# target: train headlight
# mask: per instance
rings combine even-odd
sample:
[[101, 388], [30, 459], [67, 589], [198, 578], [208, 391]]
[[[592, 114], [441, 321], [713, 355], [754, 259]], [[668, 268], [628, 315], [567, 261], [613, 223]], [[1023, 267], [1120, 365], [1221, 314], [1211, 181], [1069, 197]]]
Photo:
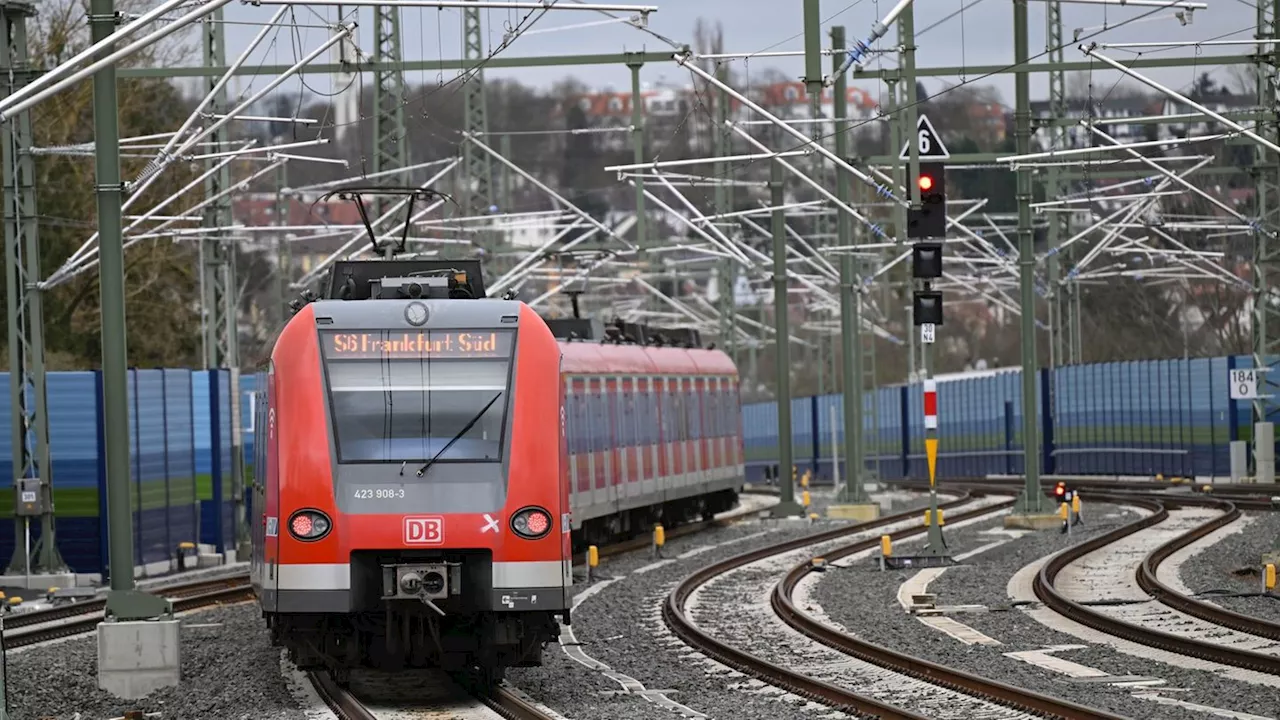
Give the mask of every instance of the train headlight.
[[303, 509], [295, 512], [290, 518], [288, 525], [291, 535], [296, 539], [309, 542], [321, 539], [327, 535], [331, 528], [331, 522], [325, 514], [319, 511], [310, 509]]
[[520, 537], [526, 539], [536, 539], [546, 536], [552, 528], [552, 522], [550, 513], [544, 509], [537, 507], [529, 507], [520, 510], [513, 515], [511, 522], [512, 530]]

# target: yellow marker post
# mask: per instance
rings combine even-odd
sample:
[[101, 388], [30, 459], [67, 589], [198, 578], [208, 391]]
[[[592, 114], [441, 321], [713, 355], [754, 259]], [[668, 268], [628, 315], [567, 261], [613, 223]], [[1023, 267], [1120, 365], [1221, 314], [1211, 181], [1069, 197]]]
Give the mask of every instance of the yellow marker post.
[[810, 505], [810, 494], [808, 490], [804, 490], [801, 495], [801, 503], [803, 507], [808, 508]]
[[879, 559], [880, 569], [882, 572], [886, 570], [886, 558], [892, 556], [892, 541], [891, 536], [886, 534], [881, 536], [880, 541], [881, 547], [881, 551]]
[[1269, 564], [1266, 565], [1263, 575], [1265, 591], [1271, 591], [1275, 589], [1277, 584], [1277, 569], [1275, 564]]
[[598, 547], [594, 545], [588, 546], [587, 557], [587, 581], [590, 582], [595, 568], [598, 567], [599, 561], [599, 554]]
[[925, 438], [925, 444], [929, 476], [930, 486], [933, 487], [935, 483], [936, 468], [938, 441], [936, 438]]

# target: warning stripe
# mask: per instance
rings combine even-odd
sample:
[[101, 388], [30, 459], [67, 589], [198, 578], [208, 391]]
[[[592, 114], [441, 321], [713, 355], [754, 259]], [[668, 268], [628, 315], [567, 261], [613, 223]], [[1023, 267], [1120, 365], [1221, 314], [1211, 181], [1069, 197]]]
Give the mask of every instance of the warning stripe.
[[926, 429], [937, 429], [937, 402], [936, 381], [932, 379], [926, 379], [923, 384], [924, 418], [924, 424]]

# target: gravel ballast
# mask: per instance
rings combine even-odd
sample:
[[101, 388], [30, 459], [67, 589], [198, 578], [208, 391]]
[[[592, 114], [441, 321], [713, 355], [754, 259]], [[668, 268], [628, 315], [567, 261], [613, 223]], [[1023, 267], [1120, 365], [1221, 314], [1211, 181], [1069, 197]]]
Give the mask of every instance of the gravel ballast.
[[[1052, 655], [1117, 676], [1132, 675], [1162, 678], [1167, 684], [1140, 689], [1126, 689], [1098, 682], [1084, 682], [1004, 655], [1009, 652], [1041, 649], [1054, 645], [1084, 645], [1077, 637], [1052, 630], [1018, 610], [1009, 608], [1007, 584], [1014, 573], [1037, 559], [1138, 518], [1135, 512], [1097, 503], [1086, 512], [1087, 524], [1074, 527], [1070, 539], [1053, 531], [1029, 534], [995, 547], [942, 574], [928, 586], [940, 605], [978, 604], [991, 607], [992, 612], [957, 614], [953, 618], [1001, 642], [1001, 646], [966, 645], [908, 615], [897, 602], [896, 593], [913, 572], [879, 572], [871, 559], [850, 568], [827, 571], [810, 595], [826, 615], [863, 639], [996, 680], [1129, 717], [1168, 720], [1204, 720], [1205, 714], [1134, 697], [1135, 692], [1167, 690], [1167, 697], [1271, 717], [1280, 705], [1280, 691], [1123, 654], [1104, 646], [1058, 651]], [[999, 522], [988, 522], [949, 532], [946, 541], [955, 555], [1001, 539], [999, 534], [981, 532], [1001, 526]]]
[[1242, 528], [1202, 550], [1182, 564], [1178, 571], [1180, 579], [1194, 592], [1203, 594], [1201, 598], [1237, 612], [1280, 623], [1280, 592], [1272, 597], [1231, 597], [1230, 594], [1257, 594], [1261, 592], [1261, 579], [1259, 574], [1262, 554], [1270, 550], [1280, 537], [1280, 512], [1247, 512], [1235, 524]]
[[[49, 717], [59, 720], [103, 720], [121, 717], [128, 709], [159, 713], [162, 720], [308, 720], [282, 671], [281, 650], [271, 646], [257, 605], [243, 604], [196, 612], [181, 618], [181, 659], [182, 683], [177, 687], [161, 689], [141, 700], [120, 700], [97, 688], [97, 638], [93, 634], [7, 654], [7, 693], [11, 716], [15, 720]], [[188, 627], [216, 623], [215, 627]]]
[[[573, 629], [581, 648], [592, 658], [643, 684], [648, 691], [666, 691], [667, 697], [709, 717], [748, 720], [822, 716], [829, 708], [813, 714], [799, 710], [804, 702], [709, 660], [673, 638], [661, 618], [660, 609], [669, 592], [693, 571], [740, 553], [848, 523], [791, 521], [747, 521], [667, 542], [662, 556], [675, 561], [634, 575], [635, 571], [656, 561], [644, 551], [603, 560], [598, 573], [603, 578], [620, 578], [583, 602], [573, 613]], [[615, 720], [668, 720], [679, 715], [637, 695], [617, 695], [621, 684], [570, 659], [557, 647], [548, 647], [542, 668], [510, 670], [507, 677], [525, 692], [573, 720], [608, 718]], [[891, 506], [882, 510], [884, 515], [927, 506], [924, 496], [897, 493]], [[812, 512], [822, 513], [831, 500], [831, 490], [812, 490]], [[721, 546], [679, 558], [682, 553], [712, 545]]]
[[[8, 692], [11, 717], [22, 720], [50, 717], [59, 720], [102, 720], [121, 717], [128, 709], [158, 714], [162, 720], [311, 720], [302, 706], [296, 677], [281, 660], [282, 650], [271, 647], [257, 605], [250, 603], [201, 611], [182, 617], [182, 684], [137, 700], [119, 700], [97, 689], [96, 636], [89, 635], [8, 654]], [[796, 709], [796, 699], [717, 665], [672, 639], [658, 612], [671, 587], [698, 568], [744, 551], [848, 523], [751, 520], [668, 541], [662, 555], [675, 561], [636, 576], [630, 573], [655, 561], [644, 551], [604, 559], [598, 578], [626, 576], [587, 600], [573, 614], [573, 628], [583, 650], [595, 660], [711, 717], [747, 720], [813, 716]], [[542, 667], [509, 669], [510, 683], [571, 720], [614, 720], [667, 719], [679, 716], [658, 704], [659, 696], [624, 693], [616, 681], [569, 658], [559, 645], [545, 648]], [[920, 496], [896, 492], [884, 515], [925, 506], [926, 500]], [[831, 490], [814, 490], [812, 512], [822, 513], [831, 499]], [[719, 544], [723, 546], [679, 558], [684, 552]]]

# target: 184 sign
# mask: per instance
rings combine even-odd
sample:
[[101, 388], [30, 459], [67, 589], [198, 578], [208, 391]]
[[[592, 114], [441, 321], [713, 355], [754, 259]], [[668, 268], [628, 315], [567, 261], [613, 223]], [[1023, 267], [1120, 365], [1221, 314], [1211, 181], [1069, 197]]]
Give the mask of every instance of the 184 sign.
[[1229, 373], [1229, 382], [1230, 398], [1234, 400], [1249, 399], [1255, 399], [1259, 398], [1257, 386], [1257, 372], [1253, 369], [1231, 369]]

